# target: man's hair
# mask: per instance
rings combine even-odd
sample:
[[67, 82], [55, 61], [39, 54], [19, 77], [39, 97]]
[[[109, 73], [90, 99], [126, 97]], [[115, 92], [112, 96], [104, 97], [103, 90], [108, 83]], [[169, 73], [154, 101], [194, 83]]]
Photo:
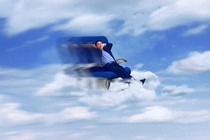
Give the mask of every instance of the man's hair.
[[95, 44], [95, 47], [99, 41], [102, 42], [101, 40], [96, 40], [94, 44]]

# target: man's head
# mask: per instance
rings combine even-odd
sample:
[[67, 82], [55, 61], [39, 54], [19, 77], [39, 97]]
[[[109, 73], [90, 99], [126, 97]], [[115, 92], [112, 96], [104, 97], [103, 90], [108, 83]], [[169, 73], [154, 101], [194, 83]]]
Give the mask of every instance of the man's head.
[[103, 49], [103, 42], [101, 40], [97, 40], [95, 43], [96, 48], [97, 48], [101, 50]]

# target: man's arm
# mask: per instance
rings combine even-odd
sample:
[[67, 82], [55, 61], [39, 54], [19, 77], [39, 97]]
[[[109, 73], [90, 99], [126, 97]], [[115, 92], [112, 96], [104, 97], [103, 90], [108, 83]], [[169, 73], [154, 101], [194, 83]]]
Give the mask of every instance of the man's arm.
[[112, 48], [113, 44], [111, 43], [106, 43], [104, 47], [103, 46], [103, 50], [110, 52]]

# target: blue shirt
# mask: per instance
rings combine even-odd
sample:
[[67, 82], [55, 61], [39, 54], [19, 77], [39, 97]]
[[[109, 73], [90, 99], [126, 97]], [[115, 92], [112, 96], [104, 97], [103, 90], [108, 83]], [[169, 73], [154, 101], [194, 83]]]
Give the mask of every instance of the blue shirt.
[[113, 57], [107, 52], [103, 50], [102, 51], [102, 61], [105, 65], [106, 64], [112, 61], [115, 61]]

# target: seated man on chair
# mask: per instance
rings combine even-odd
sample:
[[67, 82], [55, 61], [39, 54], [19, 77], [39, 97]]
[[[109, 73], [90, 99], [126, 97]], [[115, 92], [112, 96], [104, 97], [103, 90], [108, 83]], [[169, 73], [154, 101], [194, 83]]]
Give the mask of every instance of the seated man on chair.
[[[112, 45], [112, 43], [108, 43], [104, 44], [101, 40], [97, 40], [95, 43], [96, 48], [100, 49], [102, 52], [102, 61], [104, 64], [104, 66], [105, 70], [114, 72], [117, 75], [122, 78], [125, 82], [129, 84], [130, 83], [131, 83], [132, 76], [128, 73], [125, 70], [122, 66], [117, 63], [111, 51]], [[143, 79], [139, 81], [143, 82], [141, 83], [144, 84], [145, 80], [146, 79]]]

